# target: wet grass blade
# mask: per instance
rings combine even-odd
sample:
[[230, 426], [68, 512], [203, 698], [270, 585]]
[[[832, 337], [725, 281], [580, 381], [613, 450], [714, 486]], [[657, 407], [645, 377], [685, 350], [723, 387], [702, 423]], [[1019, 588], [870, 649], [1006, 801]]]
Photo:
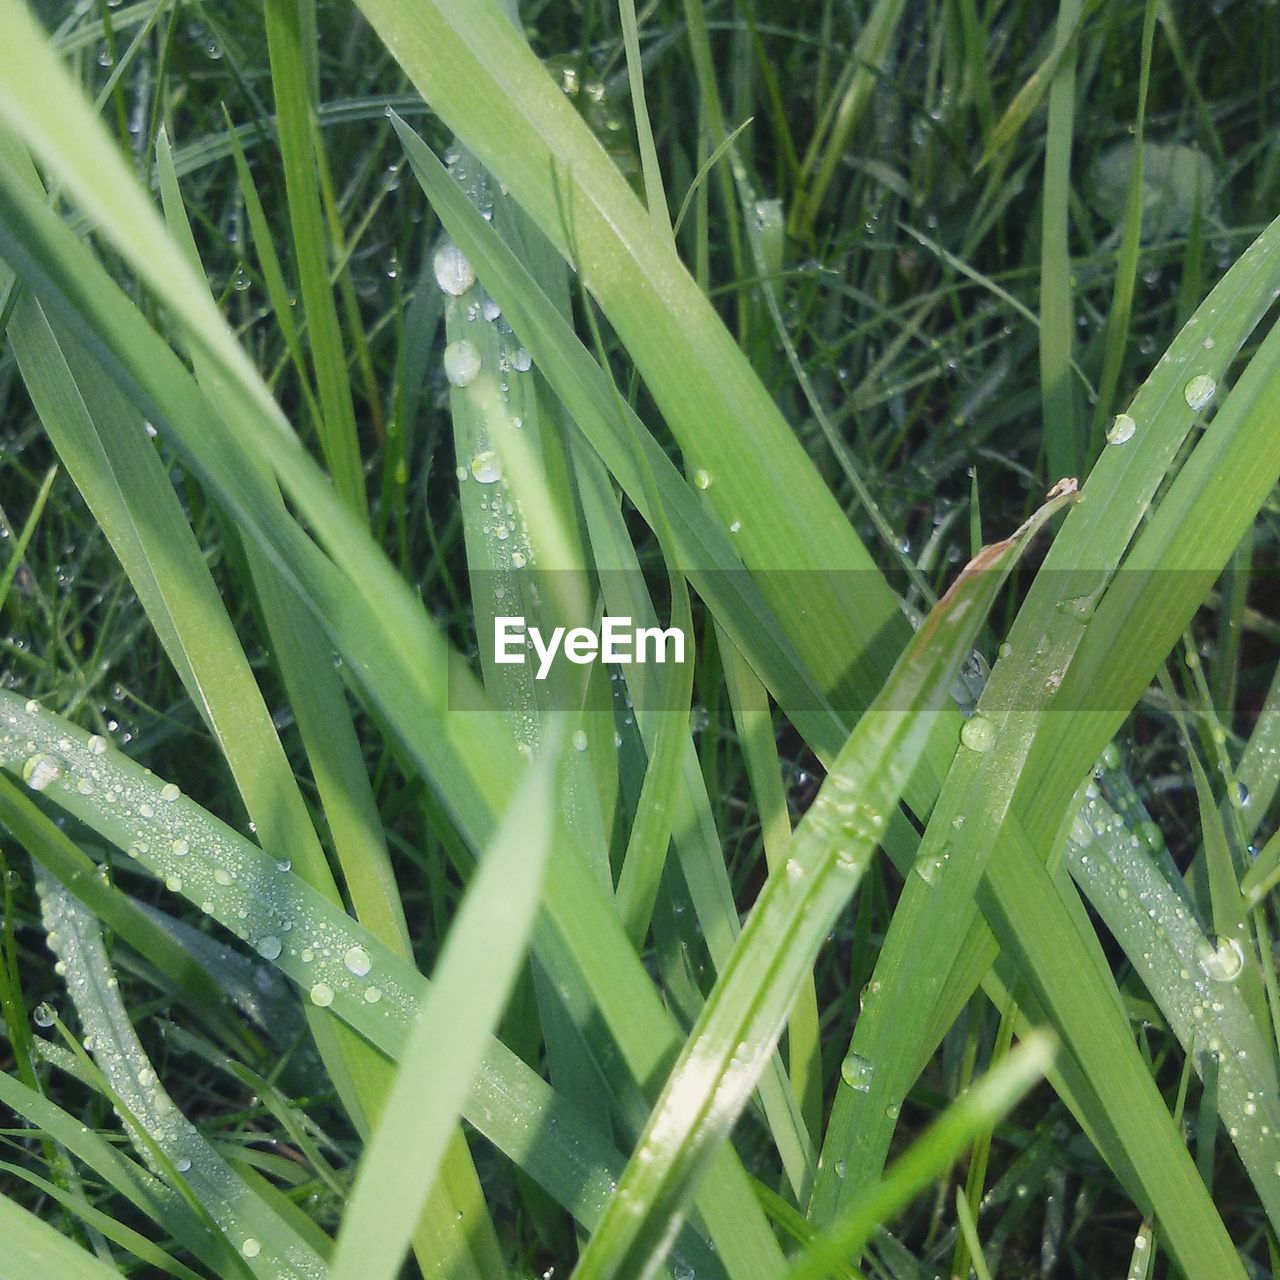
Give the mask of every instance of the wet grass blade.
[[916, 1143], [892, 1165], [880, 1182], [863, 1190], [842, 1212], [837, 1221], [806, 1244], [800, 1259], [787, 1274], [786, 1280], [817, 1280], [842, 1275], [848, 1259], [861, 1254], [876, 1228], [889, 1221], [952, 1164], [977, 1134], [998, 1122], [1049, 1069], [1055, 1047], [1053, 1038], [1045, 1032], [1035, 1032], [945, 1111]]
[[[25, 776], [27, 785], [75, 816], [177, 894], [211, 911], [207, 914], [270, 961], [306, 994], [310, 1007], [336, 1016], [393, 1061], [399, 1058], [428, 984], [416, 969], [282, 864], [132, 761], [75, 726], [0, 689], [0, 762]], [[588, 1228], [598, 1221], [622, 1162], [615, 1147], [501, 1043], [491, 1039], [463, 1115]], [[681, 1241], [680, 1255], [715, 1274], [705, 1245], [694, 1235]], [[738, 1215], [738, 1228], [753, 1249], [750, 1220]], [[741, 1274], [767, 1276], [769, 1271], [744, 1265]]]
[[216, 1150], [175, 1107], [136, 1036], [119, 995], [98, 922], [69, 892], [41, 870], [36, 876], [50, 946], [65, 968], [68, 992], [74, 1002], [84, 1037], [132, 1140], [155, 1174], [185, 1188], [240, 1255], [244, 1267], [255, 1276], [295, 1280], [320, 1280], [324, 1273], [323, 1259], [239, 1177]]
[[1069, 498], [1052, 501], [1012, 539], [983, 550], [933, 611], [895, 669], [880, 697], [858, 724], [792, 839], [785, 865], [769, 877], [658, 1102], [610, 1206], [575, 1271], [576, 1280], [652, 1275], [683, 1213], [685, 1201], [707, 1159], [735, 1123], [769, 1059], [795, 997], [834, 918], [856, 888], [882, 836], [888, 815], [929, 739], [935, 716], [1025, 538]]

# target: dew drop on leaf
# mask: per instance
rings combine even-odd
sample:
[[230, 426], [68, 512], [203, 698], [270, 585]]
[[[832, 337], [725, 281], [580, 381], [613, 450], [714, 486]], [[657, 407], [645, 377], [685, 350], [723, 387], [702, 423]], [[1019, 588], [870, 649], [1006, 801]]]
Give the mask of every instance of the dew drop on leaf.
[[864, 1093], [870, 1090], [874, 1072], [874, 1066], [869, 1060], [855, 1053], [849, 1053], [841, 1063], [841, 1076], [845, 1084], [855, 1091]]
[[983, 753], [990, 751], [995, 744], [997, 733], [995, 726], [991, 720], [980, 714], [976, 714], [965, 721], [961, 731], [961, 740], [966, 747], [976, 752]]
[[451, 242], [443, 245], [437, 250], [433, 258], [433, 269], [438, 287], [445, 293], [451, 296], [461, 296], [470, 290], [476, 279], [473, 268], [459, 247]]
[[1116, 416], [1106, 434], [1107, 444], [1116, 445], [1122, 445], [1132, 438], [1136, 431], [1136, 422], [1130, 415], [1121, 413]]
[[482, 484], [491, 484], [496, 482], [502, 477], [502, 466], [498, 454], [490, 449], [477, 454], [472, 460], [470, 470], [473, 477]]
[[46, 754], [39, 754], [29, 758], [23, 766], [23, 778], [29, 788], [34, 791], [42, 791], [61, 776], [61, 770], [54, 759]]
[[1214, 938], [1203, 938], [1196, 944], [1196, 957], [1205, 973], [1215, 982], [1234, 982], [1244, 969], [1245, 957], [1240, 943], [1234, 939], [1222, 936]]
[[481, 369], [481, 354], [475, 344], [465, 339], [459, 339], [446, 345], [443, 357], [444, 370], [448, 381], [456, 387], [465, 388], [473, 382]]
[[1193, 410], [1198, 411], [1206, 406], [1214, 398], [1217, 388], [1214, 378], [1206, 374], [1199, 374], [1190, 379], [1184, 387], [1184, 399], [1187, 405]]

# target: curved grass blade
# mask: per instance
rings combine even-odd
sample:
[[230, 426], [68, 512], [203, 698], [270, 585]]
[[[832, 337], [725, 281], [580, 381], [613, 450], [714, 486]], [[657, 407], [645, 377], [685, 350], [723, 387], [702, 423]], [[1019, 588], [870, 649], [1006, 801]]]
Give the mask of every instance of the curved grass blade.
[[[330, 1011], [393, 1060], [400, 1056], [428, 983], [411, 965], [282, 864], [143, 768], [79, 728], [8, 691], [0, 690], [0, 763], [24, 773], [26, 782], [121, 850], [174, 893], [180, 893], [271, 962], [306, 993], [312, 1007]], [[492, 1040], [463, 1115], [587, 1227], [596, 1224], [614, 1187], [622, 1159], [601, 1134], [502, 1044]], [[681, 1239], [681, 1257], [709, 1275], [718, 1275], [719, 1262], [695, 1234]]]
[[1240, 981], [1247, 959], [1238, 943], [1220, 950], [1218, 941], [1202, 932], [1183, 882], [1167, 853], [1155, 854], [1130, 832], [1091, 782], [1078, 818], [1072, 823], [1066, 851], [1066, 865], [1129, 958], [1207, 1087], [1215, 1084], [1217, 1110], [1273, 1224], [1280, 1222], [1280, 1080], [1273, 1047], [1251, 1011]]
[[66, 1189], [21, 1166], [0, 1160], [0, 1172], [26, 1182], [41, 1194], [77, 1216], [90, 1229], [126, 1250], [157, 1273], [174, 1276], [178, 1280], [202, 1280], [201, 1275], [180, 1262], [137, 1231], [93, 1205], [85, 1196]]
[[185, 1184], [200, 1205], [236, 1249], [252, 1275], [283, 1280], [323, 1280], [324, 1260], [245, 1183], [177, 1108], [159, 1080], [131, 1024], [116, 986], [98, 922], [70, 893], [39, 867], [36, 880], [50, 947], [65, 968], [67, 988], [79, 1016], [83, 1036], [133, 1140], [157, 1175]]
[[661, 1263], [683, 1213], [684, 1202], [709, 1155], [728, 1134], [766, 1066], [796, 994], [832, 922], [856, 888], [885, 828], [886, 818], [930, 738], [935, 716], [1024, 540], [1075, 494], [1066, 494], [1049, 503], [1012, 538], [982, 551], [929, 616], [875, 703], [858, 724], [791, 840], [786, 865], [769, 876], [743, 931], [665, 1087], [610, 1206], [575, 1271], [576, 1280], [650, 1277]]
[[122, 1153], [79, 1119], [5, 1073], [0, 1072], [0, 1101], [41, 1130], [89, 1167], [97, 1176], [180, 1243], [215, 1274], [233, 1274], [242, 1266], [229, 1242], [173, 1188]]

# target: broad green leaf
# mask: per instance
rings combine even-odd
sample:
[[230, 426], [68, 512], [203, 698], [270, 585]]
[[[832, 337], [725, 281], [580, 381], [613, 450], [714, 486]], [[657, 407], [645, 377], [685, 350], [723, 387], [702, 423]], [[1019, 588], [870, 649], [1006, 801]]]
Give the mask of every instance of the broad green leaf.
[[0, 1276], [5, 1280], [27, 1280], [36, 1275], [55, 1274], [62, 1280], [115, 1280], [119, 1273], [73, 1243], [53, 1227], [5, 1196], [0, 1196], [0, 1228], [5, 1244], [0, 1253]]

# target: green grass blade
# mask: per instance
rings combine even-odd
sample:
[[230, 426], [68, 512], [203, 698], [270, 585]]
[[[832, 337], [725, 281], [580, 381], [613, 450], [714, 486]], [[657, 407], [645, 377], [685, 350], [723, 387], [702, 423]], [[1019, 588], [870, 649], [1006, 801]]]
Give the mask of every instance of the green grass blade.
[[6, 1246], [0, 1253], [0, 1276], [5, 1280], [28, 1280], [34, 1275], [53, 1273], [66, 1280], [116, 1280], [118, 1272], [75, 1244], [53, 1227], [5, 1196], [0, 1196], [0, 1227]]
[[1187, 1053], [1189, 1061], [1209, 1087], [1208, 1064], [1212, 1063], [1218, 1111], [1272, 1221], [1280, 1221], [1280, 1188], [1276, 1187], [1275, 1167], [1280, 1158], [1280, 1079], [1274, 1053], [1248, 1004], [1235, 969], [1234, 951], [1221, 952], [1200, 928], [1181, 881], [1167, 856], [1154, 858], [1137, 836], [1125, 831], [1113, 811], [1093, 785], [1073, 827], [1066, 854], [1070, 871], [1123, 948]]
[[0, 611], [7, 599], [14, 579], [26, 553], [48, 499], [58, 469], [53, 466], [47, 473], [37, 493], [26, 521], [11, 551], [8, 562], [0, 575]]
[[178, 1192], [124, 1154], [76, 1117], [57, 1106], [42, 1094], [13, 1079], [6, 1073], [0, 1073], [0, 1101], [27, 1120], [35, 1129], [43, 1131], [83, 1163], [116, 1192], [173, 1237], [215, 1274], [234, 1274], [242, 1267], [232, 1247]]
[[133, 1029], [118, 992], [97, 920], [66, 891], [41, 870], [37, 879], [50, 946], [65, 967], [68, 991], [75, 1005], [85, 1039], [136, 1144], [159, 1176], [185, 1184], [255, 1276], [317, 1280], [325, 1274], [323, 1260], [244, 1182], [178, 1110], [160, 1082]]
[[886, 1222], [942, 1173], [981, 1131], [997, 1123], [1050, 1068], [1055, 1045], [1050, 1034], [1035, 1032], [946, 1110], [917, 1142], [893, 1164], [882, 1180], [860, 1193], [844, 1210], [837, 1221], [806, 1245], [802, 1257], [787, 1274], [786, 1280], [819, 1280], [840, 1273], [848, 1258], [859, 1256], [876, 1228]]
[[[886, 685], [882, 699], [862, 718], [792, 840], [785, 866], [769, 878], [646, 1127], [609, 1210], [578, 1265], [577, 1280], [651, 1275], [683, 1213], [683, 1203], [711, 1151], [728, 1134], [760, 1077], [800, 985], [832, 921], [854, 891], [880, 839], [887, 816], [927, 742], [934, 718], [1021, 543], [1015, 538], [985, 550], [932, 613]], [[1059, 498], [1018, 534], [1029, 533], [1063, 503]]]
[[313, 81], [308, 69], [308, 25], [303, 19], [303, 0], [268, 0], [265, 6], [267, 42], [270, 59], [277, 122], [302, 298], [308, 325], [316, 383], [323, 412], [322, 448], [337, 490], [357, 515], [367, 519], [367, 504], [345, 348], [329, 278], [329, 246], [321, 203], [315, 149]]
[[[473, 847], [481, 846], [522, 764], [514, 742], [490, 715], [445, 716], [448, 699], [456, 695], [466, 707], [483, 706], [483, 697], [426, 618], [419, 602], [352, 520], [315, 465], [289, 434], [267, 426], [256, 408], [261, 389], [251, 373], [245, 396], [219, 399], [230, 417], [218, 416], [170, 352], [123, 301], [92, 257], [0, 165], [0, 188], [19, 221], [0, 224], [7, 251], [56, 300], [66, 318], [89, 336], [89, 319], [101, 310], [110, 317], [96, 331], [108, 339], [103, 355], [115, 376], [179, 439], [191, 464], [298, 590], [346, 660], [344, 670], [436, 786], [452, 817]], [[550, 927], [534, 936], [550, 970], [586, 1004], [598, 1004], [634, 1078], [647, 1080], [674, 1048], [674, 1027], [579, 854], [554, 859], [545, 897]], [[716, 1220], [722, 1255], [739, 1275], [762, 1274], [776, 1248], [731, 1161], [720, 1171], [737, 1185], [722, 1204], [703, 1209]], [[348, 573], [344, 574], [281, 512], [269, 486], [262, 485], [257, 469], [263, 457], [273, 461]], [[247, 450], [250, 466], [221, 438], [222, 422], [235, 429], [236, 445]], [[586, 917], [594, 920], [589, 936], [579, 925]]]
[[540, 886], [551, 843], [554, 779], [561, 751], [549, 740], [536, 767], [529, 771], [480, 866], [447, 937], [430, 989], [410, 1029], [395, 1079], [361, 1161], [330, 1269], [331, 1280], [389, 1280], [398, 1274], [408, 1242], [485, 1049], [487, 1039], [505, 1003], [527, 945], [540, 895]]
[[[42, 793], [128, 855], [172, 891], [210, 910], [211, 917], [258, 951], [307, 993], [311, 1007], [330, 1011], [393, 1060], [399, 1057], [428, 984], [414, 968], [320, 893], [187, 798], [114, 750], [93, 750], [91, 735], [9, 692], [0, 689], [0, 762], [28, 773]], [[598, 1220], [622, 1163], [614, 1147], [498, 1041], [491, 1041], [464, 1116], [590, 1228]], [[707, 1264], [708, 1253], [695, 1237], [681, 1242], [685, 1257]], [[741, 1214], [736, 1225], [753, 1250], [761, 1249]], [[756, 1270], [744, 1264], [740, 1274], [767, 1276], [768, 1256]], [[732, 1243], [720, 1246], [721, 1254], [732, 1253]], [[108, 790], [117, 798], [104, 804]]]
[[1064, 476], [1080, 476], [1084, 457], [1085, 432], [1080, 421], [1071, 369], [1075, 331], [1071, 276], [1069, 200], [1071, 189], [1070, 173], [1076, 89], [1076, 56], [1072, 36], [1083, 7], [1083, 0], [1060, 0], [1054, 47], [1064, 50], [1054, 70], [1050, 87], [1041, 234], [1040, 355], [1045, 451], [1051, 480]]
[[582, 431], [640, 512], [655, 524], [642, 469], [634, 456], [638, 447], [652, 476], [680, 556], [676, 563], [714, 610], [783, 707], [820, 742], [831, 743], [841, 734], [841, 721], [833, 710], [823, 710], [824, 694], [796, 649], [774, 621], [765, 600], [742, 569], [733, 534], [712, 519], [633, 411], [625, 410], [626, 431], [620, 431], [614, 415], [600, 408], [616, 402], [608, 379], [518, 261], [477, 214], [433, 154], [413, 132], [396, 123], [412, 167], [454, 239], [459, 243]]

